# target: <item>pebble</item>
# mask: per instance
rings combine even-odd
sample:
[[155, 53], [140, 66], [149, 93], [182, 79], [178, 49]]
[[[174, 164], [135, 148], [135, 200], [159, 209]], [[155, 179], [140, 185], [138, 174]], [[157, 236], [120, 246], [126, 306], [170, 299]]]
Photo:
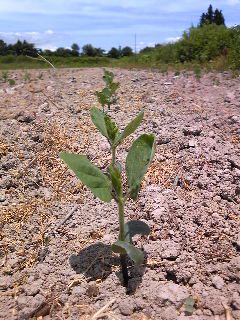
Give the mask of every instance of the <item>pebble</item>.
[[189, 147], [194, 147], [192, 148], [196, 147], [196, 141], [194, 140], [190, 140], [188, 143]]
[[127, 316], [129, 316], [133, 314], [134, 308], [133, 303], [128, 300], [127, 299], [122, 301], [119, 304], [119, 311], [120, 311], [122, 315]]
[[215, 275], [211, 278], [213, 286], [217, 289], [221, 290], [224, 286], [225, 284], [223, 279], [218, 275]]
[[4, 202], [6, 200], [6, 196], [5, 191], [0, 191], [0, 202]]

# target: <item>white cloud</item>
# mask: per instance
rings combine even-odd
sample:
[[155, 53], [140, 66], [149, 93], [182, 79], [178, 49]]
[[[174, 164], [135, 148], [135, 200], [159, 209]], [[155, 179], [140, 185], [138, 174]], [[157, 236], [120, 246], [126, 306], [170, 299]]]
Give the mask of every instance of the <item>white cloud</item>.
[[44, 32], [47, 34], [51, 34], [50, 35], [54, 34], [54, 31], [52, 30], [48, 30]]
[[171, 42], [172, 43], [176, 42], [182, 38], [178, 36], [179, 37], [170, 37], [166, 38], [166, 42]]
[[26, 32], [0, 32], [0, 39], [1, 39], [8, 43], [16, 43], [16, 41], [21, 40], [21, 41], [25, 40], [29, 42], [33, 43], [37, 46], [36, 47], [40, 46], [42, 48], [51, 49], [55, 49], [55, 46], [51, 44], [57, 34], [52, 30], [47, 30], [43, 32], [30, 31]]

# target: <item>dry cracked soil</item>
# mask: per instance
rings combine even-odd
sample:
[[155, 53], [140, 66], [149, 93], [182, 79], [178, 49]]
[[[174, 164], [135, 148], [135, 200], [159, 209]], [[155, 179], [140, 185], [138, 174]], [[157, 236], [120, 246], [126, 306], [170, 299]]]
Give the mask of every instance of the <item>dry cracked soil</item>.
[[134, 243], [145, 251], [145, 263], [137, 268], [129, 262], [130, 281], [127, 289], [123, 287], [118, 257], [112, 254], [110, 245], [118, 236], [117, 209], [115, 203], [106, 204], [94, 198], [90, 191], [85, 188], [59, 158], [59, 151], [68, 151], [86, 154], [97, 165], [104, 170], [111, 159], [107, 142], [100, 135], [90, 121], [89, 110], [96, 102], [95, 91], [103, 87], [103, 69], [80, 69], [40, 70], [28, 71], [28, 78], [23, 71], [11, 71], [8, 76], [15, 80], [15, 85], [0, 82], [0, 210], [1, 242], [0, 319], [105, 319], [220, 320], [240, 319], [240, 235], [239, 231], [240, 177], [240, 78], [233, 78], [229, 72], [204, 74], [199, 81], [189, 72], [163, 74], [155, 71], [143, 71], [114, 69], [114, 73], [120, 84], [116, 103], [109, 112], [121, 129], [141, 110], [145, 110], [145, 117], [141, 127], [118, 149], [118, 159], [124, 163], [127, 151], [134, 138], [144, 132], [154, 132], [157, 141], [155, 158], [144, 179], [138, 200], [128, 202], [126, 208], [126, 219], [141, 219], [151, 226], [151, 234], [146, 238], [136, 238]]

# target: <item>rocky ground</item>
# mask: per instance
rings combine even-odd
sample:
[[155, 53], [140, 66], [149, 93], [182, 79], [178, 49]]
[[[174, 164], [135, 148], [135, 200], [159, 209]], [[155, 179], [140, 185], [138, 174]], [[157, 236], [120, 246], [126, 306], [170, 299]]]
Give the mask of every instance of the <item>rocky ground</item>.
[[[146, 255], [146, 263], [138, 268], [130, 265], [131, 279], [127, 290], [122, 286], [118, 257], [112, 254], [110, 244], [117, 238], [118, 230], [117, 210], [114, 203], [106, 204], [99, 201], [80, 183], [59, 158], [59, 152], [65, 150], [87, 154], [98, 167], [105, 168], [109, 162], [110, 156], [107, 144], [90, 122], [89, 110], [96, 101], [94, 93], [103, 87], [102, 69], [29, 71], [28, 76], [21, 71], [12, 72], [8, 75], [16, 82], [13, 86], [0, 82], [0, 208], [1, 242], [0, 319], [105, 319], [220, 320], [240, 319], [240, 235], [239, 231], [240, 179], [240, 78], [232, 78], [230, 73], [204, 75], [199, 82], [190, 72], [178, 75], [144, 71], [113, 70], [120, 85], [117, 103], [109, 113], [122, 128], [141, 110], [146, 110], [143, 125], [119, 149], [118, 158], [123, 161], [133, 138], [144, 132], [153, 132], [157, 139], [156, 155], [143, 183], [138, 201], [128, 203], [126, 210], [127, 219], [140, 219], [152, 226], [149, 238], [136, 238], [136, 244], [143, 247]], [[64, 222], [69, 213], [73, 214]]]

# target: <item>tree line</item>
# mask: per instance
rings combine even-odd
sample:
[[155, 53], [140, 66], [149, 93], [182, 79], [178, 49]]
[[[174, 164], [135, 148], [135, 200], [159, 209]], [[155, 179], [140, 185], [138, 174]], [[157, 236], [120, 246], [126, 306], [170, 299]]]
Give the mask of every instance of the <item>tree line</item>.
[[9, 55], [19, 56], [22, 55], [35, 57], [39, 54], [46, 56], [72, 57], [86, 56], [91, 57], [100, 57], [107, 56], [111, 58], [118, 58], [126, 56], [130, 56], [133, 55], [133, 51], [131, 47], [127, 46], [122, 48], [121, 47], [117, 48], [113, 47], [107, 52], [101, 48], [97, 48], [90, 44], [85, 44], [82, 48], [76, 43], [72, 44], [71, 48], [60, 47], [53, 51], [48, 49], [44, 50], [40, 49], [37, 49], [33, 43], [30, 43], [25, 40], [23, 41], [18, 40], [15, 44], [8, 44], [2, 40], [0, 40], [0, 56]]

